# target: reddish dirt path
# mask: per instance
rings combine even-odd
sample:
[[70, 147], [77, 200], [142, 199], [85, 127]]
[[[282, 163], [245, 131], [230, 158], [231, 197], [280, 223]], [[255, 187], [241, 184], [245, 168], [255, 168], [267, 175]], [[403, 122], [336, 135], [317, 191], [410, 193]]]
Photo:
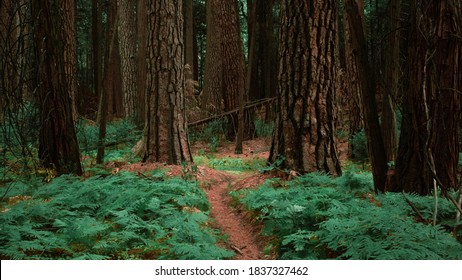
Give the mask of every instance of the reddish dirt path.
[[233, 259], [238, 260], [257, 260], [265, 258], [259, 245], [259, 233], [249, 220], [244, 217], [237, 209], [232, 206], [232, 199], [229, 193], [231, 185], [240, 180], [236, 175], [228, 175], [223, 172], [222, 171], [221, 180], [213, 182], [209, 182], [210, 186], [205, 190], [211, 205], [211, 215], [215, 222], [215, 226], [221, 230], [223, 234], [227, 236], [228, 243], [223, 246], [235, 251], [235, 255]]
[[[263, 255], [264, 240], [260, 236], [260, 231], [258, 226], [247, 216], [245, 211], [233, 207], [233, 200], [229, 193], [233, 189], [240, 189], [244, 188], [255, 187], [263, 183], [268, 176], [252, 173], [247, 173], [238, 175], [218, 170], [203, 166], [198, 166], [197, 179], [207, 195], [211, 206], [211, 216], [214, 220], [213, 226], [221, 231], [227, 238], [227, 243], [223, 242], [219, 245], [226, 249], [235, 250], [234, 260], [249, 260], [268, 259], [273, 257]], [[247, 158], [267, 158], [269, 149], [269, 141], [262, 139], [257, 139], [244, 142], [244, 153], [240, 155], [235, 155], [234, 152], [233, 142], [219, 147], [219, 151], [214, 156], [218, 158], [234, 157]], [[168, 176], [181, 176], [183, 171], [181, 166], [169, 166], [159, 163], [137, 163], [118, 167], [114, 165], [116, 172], [123, 170], [141, 173], [159, 168], [165, 168], [169, 169]], [[207, 143], [198, 143], [190, 148], [194, 151], [202, 150], [207, 151], [208, 147]]]

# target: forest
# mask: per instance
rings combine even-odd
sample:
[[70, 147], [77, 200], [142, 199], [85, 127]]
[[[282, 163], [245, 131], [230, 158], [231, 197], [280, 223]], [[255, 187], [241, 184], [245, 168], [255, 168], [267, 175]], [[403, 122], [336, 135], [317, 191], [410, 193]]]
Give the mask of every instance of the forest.
[[380, 260], [461, 260], [462, 254], [462, 0], [67, 0], [0, 0], [0, 259], [5, 260], [205, 260], [293, 260], [297, 259]]

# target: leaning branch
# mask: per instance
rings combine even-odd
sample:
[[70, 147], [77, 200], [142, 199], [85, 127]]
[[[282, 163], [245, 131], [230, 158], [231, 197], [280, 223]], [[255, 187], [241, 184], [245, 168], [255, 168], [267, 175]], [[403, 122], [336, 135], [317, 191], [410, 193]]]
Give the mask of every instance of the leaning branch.
[[[199, 120], [194, 122], [188, 123], [188, 127], [192, 127], [196, 126], [215, 120], [223, 117], [229, 115], [239, 112], [239, 108], [236, 109], [232, 110], [224, 113]], [[273, 102], [276, 98], [268, 98], [266, 99], [260, 100], [255, 102], [249, 103], [245, 106], [244, 105], [244, 110], [246, 110], [269, 103]]]

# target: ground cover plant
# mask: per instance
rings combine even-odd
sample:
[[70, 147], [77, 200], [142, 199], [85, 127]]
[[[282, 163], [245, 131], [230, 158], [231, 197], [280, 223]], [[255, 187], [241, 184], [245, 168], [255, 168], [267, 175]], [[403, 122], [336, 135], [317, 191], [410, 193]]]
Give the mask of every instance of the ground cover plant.
[[15, 182], [10, 188], [5, 200], [10, 203], [3, 203], [0, 218], [0, 254], [2, 258], [17, 259], [220, 259], [232, 257], [233, 253], [216, 246], [220, 238], [217, 231], [209, 226], [209, 204], [203, 191], [197, 187], [195, 183], [176, 178], [165, 178], [157, 170], [154, 174], [146, 174], [141, 178], [135, 174], [126, 172], [105, 176], [94, 176], [85, 180], [72, 176], [63, 176], [53, 179], [50, 183], [34, 182]]
[[278, 179], [268, 181], [256, 190], [247, 189], [233, 192], [233, 197], [250, 211], [264, 224], [263, 234], [277, 237], [273, 244], [280, 259], [450, 259], [462, 259], [462, 245], [445, 228], [453, 228], [454, 207], [444, 199], [439, 199], [438, 225], [434, 226], [428, 223], [433, 215], [433, 198], [408, 195], [407, 197], [420, 211], [425, 221], [419, 221], [414, 211], [407, 203], [402, 194], [390, 193], [383, 195], [374, 195], [372, 189], [372, 179], [370, 173], [349, 173], [336, 179], [319, 173], [312, 173], [284, 183]]

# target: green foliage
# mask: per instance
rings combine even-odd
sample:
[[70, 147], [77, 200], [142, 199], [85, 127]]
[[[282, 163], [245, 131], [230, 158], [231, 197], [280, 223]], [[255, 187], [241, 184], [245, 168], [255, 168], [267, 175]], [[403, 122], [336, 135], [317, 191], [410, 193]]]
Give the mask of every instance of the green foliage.
[[[135, 124], [128, 119], [124, 119], [107, 124], [105, 142], [106, 146], [105, 153], [105, 161], [118, 161], [123, 160], [129, 162], [139, 161], [130, 149], [136, 144], [135, 143], [141, 139], [142, 133], [136, 126]], [[99, 127], [96, 125], [83, 120], [79, 120], [76, 126], [77, 136], [82, 153], [88, 157], [89, 162], [85, 162], [83, 163], [92, 167], [96, 157], [96, 153], [99, 134]]]
[[199, 130], [195, 129], [190, 131], [189, 135], [191, 142], [200, 141], [205, 141], [209, 142], [209, 150], [213, 153], [215, 153], [219, 145], [221, 140], [223, 139], [227, 132], [227, 121], [226, 117], [221, 119], [217, 119], [210, 122], [202, 129], [204, 130]]
[[5, 205], [0, 216], [0, 257], [14, 259], [195, 259], [216, 259], [229, 258], [232, 253], [216, 246], [218, 233], [207, 226], [209, 205], [204, 192], [193, 183], [178, 178], [168, 179], [156, 176], [138, 177], [134, 174], [121, 172], [115, 175], [96, 176], [84, 181], [72, 176], [63, 176], [56, 178], [49, 184], [43, 184], [38, 188], [31, 186], [27, 191], [31, 197], [13, 205]]
[[352, 157], [356, 160], [362, 162], [363, 162], [367, 161], [368, 157], [368, 151], [366, 135], [364, 130], [360, 130], [352, 135], [350, 141], [350, 142], [352, 149]]
[[[378, 196], [372, 193], [372, 179], [369, 173], [360, 174], [350, 173], [338, 178], [334, 178], [318, 173], [309, 174], [285, 183], [275, 180], [268, 181], [257, 190], [242, 190], [231, 194], [254, 213], [264, 223], [263, 234], [278, 237], [279, 257], [283, 259], [452, 259], [462, 259], [462, 245], [447, 232], [442, 225], [434, 226], [416, 222], [413, 211], [405, 201], [401, 194], [390, 193]], [[426, 218], [430, 218], [433, 212], [433, 199], [429, 197], [409, 196], [410, 200], [423, 212]], [[447, 200], [440, 199], [439, 220], [444, 221], [454, 217], [454, 209]]]
[[266, 166], [266, 160], [259, 158], [244, 158], [246, 159], [240, 158], [218, 158], [203, 156], [194, 156], [194, 162], [199, 165], [205, 165], [211, 168], [223, 171], [230, 171], [243, 172], [256, 170], [260, 170]]
[[256, 136], [259, 137], [268, 137], [272, 135], [274, 128], [274, 123], [272, 122], [268, 123], [263, 120], [259, 119], [258, 119], [254, 121], [255, 131]]

